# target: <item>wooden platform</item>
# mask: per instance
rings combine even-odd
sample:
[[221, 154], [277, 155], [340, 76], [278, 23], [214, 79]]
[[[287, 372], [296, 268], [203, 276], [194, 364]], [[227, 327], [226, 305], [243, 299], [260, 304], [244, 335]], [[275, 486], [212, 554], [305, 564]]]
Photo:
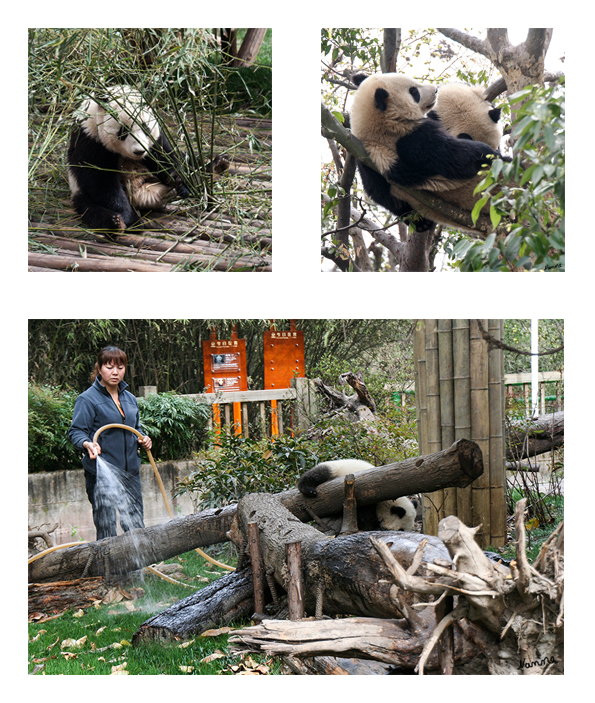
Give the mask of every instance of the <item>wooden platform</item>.
[[249, 118], [222, 118], [225, 127], [218, 136], [214, 153], [225, 153], [230, 159], [230, 170], [215, 183], [215, 207], [206, 208], [193, 199], [177, 201], [168, 207], [166, 212], [149, 213], [138, 227], [112, 237], [83, 228], [78, 217], [70, 205], [65, 175], [54, 202], [49, 203], [43, 213], [29, 212], [29, 271], [91, 271], [98, 272], [115, 271], [184, 272], [203, 271], [271, 271], [272, 157], [272, 121]]

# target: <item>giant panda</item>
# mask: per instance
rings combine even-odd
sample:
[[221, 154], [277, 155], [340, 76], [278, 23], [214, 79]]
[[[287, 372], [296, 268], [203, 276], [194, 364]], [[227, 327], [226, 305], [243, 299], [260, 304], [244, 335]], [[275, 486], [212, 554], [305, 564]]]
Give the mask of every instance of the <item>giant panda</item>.
[[[417, 503], [406, 497], [401, 497], [395, 500], [382, 501], [374, 505], [363, 506], [357, 508], [358, 528], [363, 531], [383, 530], [398, 531], [412, 531], [417, 512]], [[315, 497], [317, 493], [317, 487], [321, 484], [336, 478], [341, 477], [375, 467], [370, 463], [365, 461], [352, 459], [343, 459], [324, 462], [305, 472], [300, 478], [297, 485], [298, 490], [306, 497]]]
[[[369, 76], [358, 74], [351, 78], [358, 87], [354, 97], [350, 118], [352, 132], [363, 144], [382, 175], [358, 161], [358, 167], [364, 189], [371, 199], [411, 224], [418, 230], [428, 230], [434, 221], [459, 229], [466, 229], [425, 205], [420, 200], [403, 190], [399, 186], [409, 187], [428, 192], [466, 211], [472, 210], [476, 199], [472, 192], [481, 178], [477, 175], [482, 167], [490, 164], [494, 158], [502, 158], [500, 152], [484, 142], [458, 138], [446, 130], [440, 120], [428, 119], [426, 115], [436, 104], [437, 90], [435, 86], [421, 83], [404, 75], [388, 73]], [[393, 181], [394, 185], [389, 184], [383, 176]]]
[[501, 108], [496, 108], [487, 100], [485, 88], [478, 86], [472, 86], [462, 83], [447, 83], [440, 86], [437, 93], [437, 101], [435, 107], [428, 112], [428, 117], [435, 120], [439, 120], [449, 133], [458, 138], [484, 142], [497, 151], [499, 148], [503, 132], [499, 121], [501, 116]]
[[161, 130], [154, 113], [138, 91], [126, 85], [110, 87], [103, 98], [89, 98], [83, 102], [78, 112], [67, 155], [67, 166], [73, 206], [85, 224], [94, 229], [123, 230], [138, 221], [139, 217], [132, 206], [151, 207], [164, 202], [174, 193], [182, 199], [191, 194], [178, 172], [179, 165], [168, 140]]

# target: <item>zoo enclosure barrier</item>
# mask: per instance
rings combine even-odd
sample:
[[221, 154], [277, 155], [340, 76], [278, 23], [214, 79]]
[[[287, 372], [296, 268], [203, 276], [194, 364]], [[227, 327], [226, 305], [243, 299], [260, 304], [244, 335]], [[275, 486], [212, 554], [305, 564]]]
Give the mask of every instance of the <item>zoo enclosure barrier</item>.
[[[318, 409], [318, 401], [313, 381], [300, 377], [292, 379], [290, 388], [269, 390], [235, 391], [195, 394], [186, 394], [185, 397], [193, 399], [197, 402], [211, 405], [213, 409], [208, 428], [220, 434], [222, 426], [232, 430], [238, 435], [248, 437], [258, 429], [262, 437], [277, 436], [285, 431], [292, 434], [296, 431], [308, 429]], [[157, 386], [140, 387], [141, 396], [145, 396], [157, 393]]]

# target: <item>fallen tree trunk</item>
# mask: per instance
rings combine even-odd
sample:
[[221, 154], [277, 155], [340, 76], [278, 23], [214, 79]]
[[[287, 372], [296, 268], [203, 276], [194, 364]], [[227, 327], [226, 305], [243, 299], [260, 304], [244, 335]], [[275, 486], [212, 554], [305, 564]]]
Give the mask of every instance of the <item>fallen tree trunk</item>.
[[430, 575], [424, 565], [437, 559], [444, 564], [451, 564], [447, 550], [438, 538], [414, 533], [396, 532], [363, 532], [331, 539], [324, 537], [318, 529], [300, 522], [273, 496], [266, 494], [252, 494], [243, 498], [238, 505], [237, 515], [240, 533], [246, 535], [249, 522], [256, 522], [259, 528], [260, 548], [265, 569], [285, 591], [288, 586], [288, 575], [285, 559], [285, 544], [293, 542], [301, 542], [304, 587], [303, 598], [306, 611], [311, 615], [323, 613], [327, 615], [345, 614], [395, 618], [402, 616], [406, 601], [395, 600], [389, 571], [370, 542], [369, 535], [375, 535], [407, 568], [415, 561], [421, 572]]
[[[422, 572], [429, 575], [424, 563], [436, 558], [449, 565], [450, 558], [443, 544], [435, 537], [399, 532], [360, 533], [332, 539], [325, 537], [319, 530], [296, 519], [274, 496], [266, 494], [251, 494], [240, 501], [232, 530], [239, 536], [233, 538], [242, 543], [241, 535], [247, 533], [249, 523], [258, 523], [260, 551], [271, 584], [270, 576], [285, 590], [287, 586], [287, 569], [285, 563], [285, 544], [297, 541], [301, 543], [304, 580], [304, 604], [309, 613], [314, 614], [318, 605], [325, 614], [359, 614], [377, 617], [400, 617], [407, 599], [396, 600], [389, 572], [368, 539], [372, 533], [385, 542], [404, 564], [418, 563]], [[236, 589], [241, 589], [243, 615], [252, 615], [252, 578], [243, 576], [238, 587], [237, 574], [229, 574], [210, 586], [174, 605], [143, 623], [133, 638], [135, 643], [149, 639], [185, 638], [238, 617]], [[423, 542], [425, 546], [422, 556], [420, 546]]]
[[243, 617], [249, 617], [253, 612], [254, 605], [252, 581], [252, 576], [246, 568], [242, 570], [227, 574], [203, 589], [191, 595], [144, 622], [133, 636], [133, 645], [157, 639], [168, 641], [188, 638], [209, 629], [226, 625], [233, 620]]
[[517, 461], [547, 452], [560, 446], [564, 443], [564, 411], [542, 415], [532, 419], [527, 426], [519, 426], [515, 425], [507, 427], [507, 451], [506, 458], [510, 461]]
[[[120, 574], [125, 574], [194, 549], [226, 541], [236, 509], [235, 504], [175, 519], [160, 525], [139, 529], [117, 536], [52, 552], [29, 564], [29, 582], [40, 582], [75, 579], [83, 576], [103, 576], [108, 580]], [[449, 487], [466, 487], [484, 471], [481, 452], [477, 444], [461, 438], [446, 450], [360, 472], [355, 477], [355, 493], [358, 504], [363, 506], [413, 493], [430, 492]], [[276, 495], [279, 501], [300, 520], [310, 521], [313, 512], [320, 517], [336, 514], [342, 510], [343, 494], [343, 479], [336, 479], [318, 487], [318, 497], [307, 499], [295, 488]]]
[[230, 528], [236, 505], [206, 510], [200, 513], [174, 519], [162, 524], [130, 531], [116, 537], [111, 537], [91, 543], [85, 543], [49, 553], [29, 564], [29, 582], [41, 582], [61, 580], [71, 580], [83, 576], [102, 576], [109, 579], [173, 557], [199, 547], [227, 541], [226, 533]]
[[72, 581], [63, 581], [46, 584], [31, 583], [28, 587], [28, 605], [29, 617], [36, 613], [52, 614], [61, 613], [69, 609], [90, 607], [95, 601], [103, 600], [109, 589], [102, 578], [85, 578]]
[[[450, 487], [467, 487], [483, 473], [483, 460], [481, 450], [475, 442], [461, 438], [447, 449], [430, 454], [355, 473], [355, 496], [359, 507], [412, 494], [432, 492]], [[338, 478], [317, 486], [317, 496], [313, 498], [305, 498], [295, 489], [278, 494], [279, 501], [301, 520], [310, 520], [312, 512], [321, 517], [336, 514], [341, 511], [344, 492], [344, 478]]]
[[[290, 656], [313, 656], [333, 654], [371, 658], [409, 668], [415, 666], [421, 675], [425, 669], [437, 667], [436, 646], [449, 627], [454, 628], [454, 663], [464, 661], [468, 643], [474, 653], [482, 655], [487, 671], [492, 674], [563, 674], [564, 572], [564, 530], [562, 522], [544, 544], [533, 566], [529, 564], [525, 551], [524, 510], [527, 502], [524, 498], [516, 506], [517, 557], [510, 570], [501, 564], [494, 564], [486, 557], [474, 538], [478, 528], [469, 528], [454, 516], [445, 517], [439, 524], [439, 534], [450, 554], [453, 563], [426, 562], [423, 566], [433, 577], [423, 577], [417, 567], [421, 563], [419, 549], [409, 568], [405, 568], [386, 542], [377, 538], [380, 533], [366, 533], [389, 571], [393, 586], [388, 596], [404, 616], [402, 620], [391, 618], [379, 622], [359, 619], [291, 623], [270, 621], [236, 632], [231, 640], [240, 648]], [[456, 596], [458, 601], [454, 610], [445, 609], [438, 624], [431, 620], [437, 608], [421, 610], [411, 608], [404, 593], [419, 595], [423, 599], [429, 596]], [[368, 598], [363, 579], [359, 584], [359, 602], [355, 598], [352, 611], [356, 613]], [[467, 641], [457, 645], [459, 630]], [[380, 569], [376, 577], [382, 580], [385, 574]], [[352, 559], [356, 564], [359, 554], [353, 552]], [[342, 588], [333, 581], [332, 588]]]

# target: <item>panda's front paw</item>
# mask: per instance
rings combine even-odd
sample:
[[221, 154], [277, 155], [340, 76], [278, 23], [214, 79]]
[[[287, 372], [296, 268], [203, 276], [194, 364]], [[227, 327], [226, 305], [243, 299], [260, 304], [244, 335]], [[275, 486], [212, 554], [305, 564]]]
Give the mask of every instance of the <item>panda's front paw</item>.
[[183, 199], [190, 197], [190, 192], [186, 185], [183, 182], [179, 176], [175, 178], [175, 190], [178, 196]]

